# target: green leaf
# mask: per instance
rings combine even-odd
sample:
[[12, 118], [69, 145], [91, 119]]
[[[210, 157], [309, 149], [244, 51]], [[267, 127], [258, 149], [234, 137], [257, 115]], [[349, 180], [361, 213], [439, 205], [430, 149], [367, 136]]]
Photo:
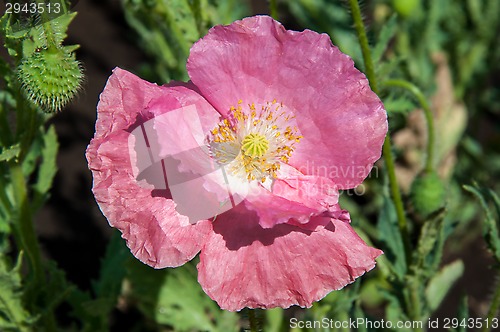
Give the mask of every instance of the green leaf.
[[[365, 314], [359, 303], [361, 301], [357, 301], [356, 305], [353, 307], [352, 312], [350, 316], [353, 320], [357, 321], [359, 319], [365, 321], [369, 319]], [[367, 326], [364, 325], [366, 324], [358, 324], [357, 329], [358, 332], [366, 332], [368, 331]]]
[[334, 44], [344, 53], [348, 54], [355, 62], [357, 67], [362, 69], [364, 66], [362, 59], [361, 48], [355, 35], [352, 28], [352, 19], [348, 12], [343, 8], [342, 3], [328, 0], [299, 0], [295, 1], [282, 1], [283, 5], [286, 5], [298, 23], [303, 27], [310, 29], [314, 31], [327, 33], [331, 38]]
[[[14, 98], [10, 92], [4, 90], [0, 90], [0, 146], [5, 147], [11, 145], [12, 140], [13, 142], [12, 135], [11, 125], [8, 118], [8, 114], [10, 107], [15, 107], [15, 102]], [[4, 78], [5, 84], [9, 86], [13, 73], [10, 67], [4, 62], [0, 59], [0, 77]]]
[[11, 214], [13, 209], [12, 198], [12, 187], [11, 183], [7, 179], [6, 174], [8, 173], [7, 168], [5, 164], [0, 164], [0, 230], [0, 257], [3, 252], [6, 252], [6, 250], [9, 246], [9, 237], [11, 230]]
[[185, 64], [191, 45], [201, 37], [201, 32], [204, 34], [208, 28], [203, 25], [199, 0], [195, 2], [186, 0], [152, 2], [143, 0], [134, 1], [130, 0], [125, 0], [123, 4], [126, 19], [130, 26], [135, 29], [142, 41], [141, 45], [149, 53], [157, 58], [158, 74], [162, 76], [161, 79], [167, 81], [173, 78], [178, 79], [186, 79]]
[[496, 193], [489, 189], [483, 188], [479, 188], [476, 183], [475, 186], [464, 185], [463, 188], [474, 195], [479, 201], [486, 215], [483, 224], [483, 235], [488, 246], [497, 261], [500, 262], [500, 251], [499, 220], [495, 220], [494, 215], [487, 202], [487, 198], [493, 201], [497, 215], [497, 217], [500, 217], [500, 200], [496, 194]]
[[478, 28], [482, 26], [482, 22], [484, 19], [484, 9], [482, 7], [483, 1], [467, 0], [466, 5], [467, 3], [467, 6], [468, 12], [473, 22]]
[[82, 325], [81, 329], [78, 330], [81, 332], [103, 332], [108, 331], [108, 326], [102, 327], [102, 320], [100, 320], [94, 315], [89, 313], [89, 308], [92, 304], [91, 296], [88, 292], [84, 292], [78, 289], [74, 289], [69, 295], [67, 301], [72, 307], [72, 316], [79, 319]]
[[29, 20], [20, 21], [13, 18], [12, 14], [5, 14], [0, 20], [0, 31], [6, 39], [21, 39], [25, 37], [29, 31], [32, 24]]
[[143, 65], [141, 69], [143, 73], [149, 75], [150, 80], [159, 80], [166, 82], [173, 79], [180, 80], [188, 79], [185, 67], [190, 47], [195, 42], [207, 32], [210, 27], [216, 24], [228, 24], [250, 14], [249, 7], [246, 1], [236, 0], [177, 0], [161, 1], [139, 0], [124, 0], [122, 3], [126, 20], [138, 35], [139, 46], [152, 56], [153, 60], [151, 65]]
[[53, 179], [57, 171], [56, 162], [56, 158], [59, 146], [54, 126], [50, 126], [43, 138], [42, 158], [42, 162], [40, 166], [37, 183], [35, 184], [35, 188], [39, 193], [44, 194], [51, 188]]
[[23, 173], [26, 178], [30, 178], [30, 177], [37, 168], [39, 158], [42, 152], [43, 146], [43, 142], [42, 133], [37, 133], [34, 140], [31, 145], [27, 152], [22, 161], [22, 167]]
[[5, 14], [0, 20], [0, 32], [4, 37], [5, 42], [4, 46], [6, 47], [8, 52], [10, 56], [14, 57], [18, 57], [22, 51], [21, 47], [22, 39], [26, 36], [30, 29], [21, 29], [19, 32], [15, 27], [13, 30], [11, 19], [12, 14]]
[[345, 288], [341, 290], [329, 293], [320, 303], [314, 305], [313, 308], [315, 311], [315, 317], [318, 318], [324, 317], [328, 311], [330, 316], [335, 316], [342, 312], [346, 312], [350, 311], [353, 306], [355, 301], [359, 299], [359, 292], [361, 284], [361, 280], [359, 279], [352, 284]]
[[130, 282], [132, 299], [138, 303], [138, 307], [145, 315], [159, 324], [172, 326], [175, 331], [201, 330], [206, 331], [238, 331], [238, 316], [234, 313], [221, 310], [202, 290], [196, 279], [196, 268], [190, 263], [175, 269], [155, 270], [133, 259], [128, 265], [128, 278]]
[[464, 263], [460, 260], [458, 260], [445, 266], [432, 278], [426, 288], [425, 293], [426, 299], [429, 306], [432, 311], [436, 310], [444, 299], [453, 285], [462, 275], [464, 271]]
[[56, 160], [59, 144], [57, 140], [57, 135], [54, 126], [51, 125], [43, 137], [43, 145], [41, 148], [41, 154], [42, 160], [38, 172], [37, 181], [33, 187], [36, 196], [33, 205], [36, 208], [40, 207], [47, 198], [47, 194], [51, 187], [55, 175], [57, 171]]
[[62, 46], [63, 41], [67, 36], [66, 32], [71, 22], [76, 17], [76, 12], [74, 13], [67, 13], [62, 15], [54, 14], [48, 17], [40, 19], [38, 24], [31, 24], [31, 28], [29, 30], [28, 38], [23, 39], [22, 45], [23, 49], [23, 58], [29, 58], [39, 48], [46, 48], [48, 45], [48, 40], [52, 39], [55, 43], [57, 47]]
[[109, 299], [111, 305], [107, 309], [108, 313], [116, 305], [117, 299], [121, 291], [122, 283], [126, 273], [125, 264], [130, 256], [130, 252], [121, 236], [119, 232], [115, 231], [107, 247], [105, 256], [102, 262], [98, 281], [93, 283], [93, 288], [98, 299]]
[[408, 113], [413, 110], [417, 109], [417, 106], [411, 99], [403, 97], [398, 97], [400, 98], [389, 98], [385, 100], [384, 101], [384, 105], [386, 109], [389, 114], [396, 113]]
[[67, 281], [65, 272], [58, 267], [55, 261], [48, 261], [45, 266], [47, 273], [47, 278], [45, 286], [42, 291], [44, 295], [43, 298], [47, 301], [44, 305], [43, 312], [51, 312], [64, 301], [75, 288], [75, 286], [71, 284]]
[[[382, 291], [383, 295], [388, 301], [385, 312], [386, 320], [394, 322], [394, 326], [398, 321], [409, 321], [410, 319], [406, 315], [402, 309], [404, 307], [404, 303], [401, 302], [403, 298], [403, 294], [394, 294], [386, 291]], [[406, 291], [406, 289], [400, 288], [401, 291]], [[400, 286], [404, 287], [403, 285]]]
[[19, 143], [16, 144], [11, 146], [0, 150], [0, 162], [5, 161], [10, 161], [10, 160], [18, 158], [21, 151]]
[[[214, 24], [229, 24], [236, 20], [251, 14], [250, 5], [247, 1], [235, 0], [203, 0], [201, 6], [200, 11], [202, 15], [206, 13], [206, 17], [203, 18], [206, 27], [209, 27]], [[203, 36], [205, 33], [202, 33]]]
[[[436, 254], [441, 258], [441, 252], [435, 253], [436, 247], [439, 247], [440, 240], [443, 236], [444, 213], [437, 213], [436, 218], [429, 219], [423, 226], [421, 230], [417, 248], [417, 257], [418, 263], [421, 267], [428, 268], [428, 261], [431, 265], [435, 261], [434, 256]], [[445, 210], [440, 210], [442, 212]]]
[[[457, 310], [457, 318], [459, 322], [466, 321], [468, 321], [469, 317], [469, 312], [468, 299], [467, 295], [463, 295], [460, 301], [459, 306]], [[463, 326], [458, 326], [456, 330], [455, 328], [454, 331], [459, 332], [467, 332], [467, 328], [466, 327], [462, 325]]]
[[[384, 301], [383, 294], [381, 293], [381, 289], [387, 287], [386, 282], [382, 276], [378, 278], [372, 278], [363, 281], [361, 289], [358, 296], [364, 307], [369, 308], [377, 308], [381, 306]], [[377, 260], [377, 266], [379, 263], [379, 257]]]
[[115, 307], [122, 290], [122, 286], [126, 270], [125, 268], [126, 262], [130, 257], [130, 253], [118, 231], [115, 231], [107, 247], [105, 256], [101, 264], [100, 276], [98, 280], [92, 282], [92, 286], [95, 297], [92, 297], [88, 292], [84, 292], [76, 288], [72, 288], [68, 296], [68, 302], [72, 307], [72, 315], [80, 320], [82, 325], [79, 331], [84, 332], [104, 332], [109, 330], [109, 317], [110, 313]]
[[284, 317], [284, 310], [280, 308], [276, 308], [272, 309], [269, 309], [265, 311], [265, 315], [266, 319], [264, 327], [264, 331], [269, 332], [281, 332], [285, 327], [283, 323]]
[[[375, 67], [376, 77], [379, 82], [383, 82], [391, 78], [398, 69], [406, 60], [404, 56], [396, 55], [398, 56], [393, 56], [385, 61], [380, 63]], [[385, 99], [395, 99], [399, 98], [402, 94], [399, 94], [391, 97]]]
[[0, 331], [16, 331], [25, 332], [32, 331], [30, 327], [34, 321], [34, 319], [25, 309], [22, 303], [22, 295], [21, 276], [20, 272], [22, 259], [22, 254], [20, 254], [15, 267], [9, 271], [5, 260], [1, 256], [0, 263]]
[[384, 193], [383, 204], [381, 212], [378, 219], [377, 226], [378, 232], [380, 236], [379, 240], [383, 245], [382, 249], [387, 257], [387, 260], [392, 269], [393, 273], [398, 276], [400, 280], [402, 280], [407, 271], [407, 267], [404, 252], [404, 247], [402, 238], [398, 226], [395, 208], [387, 193]]
[[389, 19], [385, 24], [383, 24], [382, 28], [378, 37], [376, 45], [373, 47], [372, 52], [373, 63], [375, 64], [379, 63], [392, 38], [393, 38], [396, 32], [397, 24], [397, 19], [396, 15], [392, 15]]
[[71, 295], [70, 302], [74, 308], [73, 314], [81, 320], [83, 324], [83, 331], [107, 331], [109, 324], [109, 316], [111, 312], [115, 307], [122, 290], [122, 286], [126, 271], [126, 263], [130, 256], [130, 251], [126, 246], [124, 241], [120, 236], [120, 232], [115, 230], [107, 247], [105, 256], [101, 264], [99, 279], [91, 283], [96, 298], [91, 298], [91, 296], [78, 290]]

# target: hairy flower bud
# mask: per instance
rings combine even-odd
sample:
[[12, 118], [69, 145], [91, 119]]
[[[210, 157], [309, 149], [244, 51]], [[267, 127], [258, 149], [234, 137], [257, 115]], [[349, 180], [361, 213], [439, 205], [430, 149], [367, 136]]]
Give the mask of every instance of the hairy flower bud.
[[405, 18], [407, 18], [415, 14], [415, 13], [421, 5], [420, 0], [393, 0], [392, 3], [394, 10], [400, 15]]
[[32, 102], [47, 112], [54, 112], [59, 111], [73, 98], [80, 88], [83, 77], [82, 70], [79, 63], [75, 58], [74, 54], [61, 47], [56, 48], [48, 48], [38, 49], [31, 55], [23, 60], [18, 68], [18, 76], [25, 94]]
[[416, 178], [412, 184], [411, 191], [411, 197], [416, 212], [425, 217], [436, 211], [445, 204], [446, 192], [445, 185], [436, 172], [422, 173]]

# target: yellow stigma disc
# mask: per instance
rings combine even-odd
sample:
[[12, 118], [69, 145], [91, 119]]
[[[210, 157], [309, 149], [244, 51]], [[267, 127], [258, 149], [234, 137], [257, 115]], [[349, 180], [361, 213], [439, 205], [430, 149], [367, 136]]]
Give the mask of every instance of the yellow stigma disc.
[[245, 155], [249, 156], [253, 158], [262, 157], [267, 151], [269, 147], [269, 143], [264, 135], [254, 133], [250, 133], [242, 140], [241, 144], [241, 148]]

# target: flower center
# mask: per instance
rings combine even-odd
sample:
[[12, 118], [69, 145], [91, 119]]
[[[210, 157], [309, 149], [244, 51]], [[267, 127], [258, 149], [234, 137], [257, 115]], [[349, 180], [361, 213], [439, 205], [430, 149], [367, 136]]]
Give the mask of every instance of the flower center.
[[227, 167], [231, 174], [250, 181], [256, 180], [263, 183], [268, 179], [274, 178], [282, 163], [287, 163], [301, 138], [293, 116], [289, 113], [284, 105], [275, 100], [258, 105], [250, 104], [246, 107], [242, 106], [241, 99], [236, 107], [232, 106], [227, 118], [222, 121], [212, 130], [209, 139], [210, 149], [213, 157], [219, 164]]
[[257, 133], [250, 133], [242, 140], [241, 144], [241, 148], [247, 156], [254, 158], [258, 157], [262, 157], [267, 151], [269, 147], [269, 142], [264, 135]]

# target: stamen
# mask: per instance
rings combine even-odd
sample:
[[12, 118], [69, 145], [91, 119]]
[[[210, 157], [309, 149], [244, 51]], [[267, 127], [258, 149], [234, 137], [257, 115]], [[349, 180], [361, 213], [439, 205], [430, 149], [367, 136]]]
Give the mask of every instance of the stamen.
[[282, 163], [288, 163], [297, 143], [299, 143], [302, 136], [298, 134], [298, 128], [295, 124], [294, 116], [287, 111], [283, 103], [279, 103], [275, 100], [262, 104], [248, 103], [244, 111], [242, 99], [238, 101], [237, 106], [230, 106], [228, 117], [220, 122], [210, 133], [210, 147], [212, 155], [219, 164], [229, 165], [228, 170], [238, 176], [250, 182], [256, 180], [263, 184], [268, 179], [276, 178], [276, 174]]

